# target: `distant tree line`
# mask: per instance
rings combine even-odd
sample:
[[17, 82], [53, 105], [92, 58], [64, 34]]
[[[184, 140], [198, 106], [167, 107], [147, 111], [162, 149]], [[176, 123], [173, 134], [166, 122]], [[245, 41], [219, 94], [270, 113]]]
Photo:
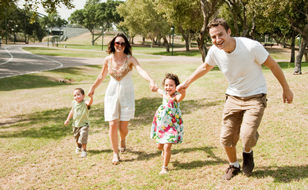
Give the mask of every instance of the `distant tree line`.
[[[151, 39], [152, 44], [165, 46], [167, 51], [169, 51], [173, 32], [181, 36], [185, 44], [186, 51], [190, 51], [192, 42], [196, 42], [203, 61], [207, 53], [207, 43], [210, 42], [207, 26], [208, 22], [215, 17], [222, 17], [226, 19], [230, 25], [233, 36], [244, 36], [264, 42], [264, 36], [268, 36], [276, 42], [291, 49], [291, 57], [290, 62], [295, 62], [294, 74], [301, 74], [301, 64], [303, 56], [306, 53], [308, 44], [308, 0], [193, 0], [178, 0], [174, 1], [166, 0], [128, 0], [124, 1], [114, 0], [108, 0], [104, 3], [99, 0], [87, 0], [85, 7], [83, 9], [75, 11], [69, 18], [69, 22], [73, 24], [78, 24], [88, 29], [92, 35], [92, 45], [107, 30], [115, 27], [128, 35], [132, 43], [135, 35], [141, 35], [143, 39], [147, 38]], [[16, 0], [2, 0], [0, 3], [0, 34], [3, 38], [9, 27], [10, 34], [18, 31], [24, 33], [25, 38], [31, 35], [40, 40], [47, 34], [46, 27], [52, 27], [56, 21], [58, 17], [55, 11], [57, 6], [61, 3], [69, 8], [73, 7], [72, 0], [58, 0], [50, 1], [30, 0], [26, 1], [25, 8], [21, 9], [16, 6]], [[42, 4], [50, 14], [45, 18], [41, 18], [35, 12], [38, 3]], [[295, 57], [295, 52], [296, 42], [300, 43], [299, 48], [299, 53]], [[96, 37], [95, 31], [99, 29], [101, 33]], [[67, 23], [59, 21], [58, 26]]]

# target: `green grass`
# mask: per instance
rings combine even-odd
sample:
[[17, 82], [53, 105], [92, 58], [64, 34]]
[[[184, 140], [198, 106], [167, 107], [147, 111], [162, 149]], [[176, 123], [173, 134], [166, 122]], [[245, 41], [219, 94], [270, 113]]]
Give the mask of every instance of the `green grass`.
[[87, 49], [80, 49], [79, 51], [66, 49], [61, 48], [54, 48], [32, 47], [25, 47], [23, 48], [27, 51], [29, 51], [34, 54], [44, 55], [51, 56], [56, 56], [75, 57], [89, 57], [96, 58], [104, 56], [105, 56], [108, 54], [104, 51], [90, 51]]
[[[109, 77], [98, 87], [94, 96], [94, 104], [91, 109], [90, 116], [90, 129], [88, 149], [88, 157], [84, 159], [79, 158], [74, 152], [74, 143], [70, 126], [64, 127], [63, 123], [70, 109], [73, 89], [80, 86], [87, 92], [100, 70], [100, 66], [82, 66], [8, 78], [0, 79], [0, 116], [0, 189], [257, 189], [308, 189], [307, 138], [308, 115], [307, 73], [308, 63], [302, 64], [303, 75], [293, 75], [293, 66], [282, 61], [281, 65], [295, 96], [294, 103], [290, 105], [283, 104], [281, 100], [281, 88], [277, 81], [268, 69], [264, 69], [268, 87], [268, 105], [259, 129], [260, 137], [257, 145], [254, 149], [256, 166], [253, 174], [250, 178], [240, 174], [230, 181], [222, 181], [221, 177], [227, 166], [226, 156], [219, 142], [219, 134], [221, 123], [221, 117], [224, 101], [224, 93], [227, 86], [227, 82], [220, 71], [215, 70], [193, 83], [187, 91], [187, 96], [181, 104], [183, 115], [185, 135], [183, 144], [173, 146], [169, 175], [163, 176], [158, 176], [162, 163], [160, 152], [156, 150], [155, 142], [149, 138], [150, 127], [154, 113], [161, 102], [161, 98], [148, 90], [148, 83], [144, 80], [134, 70], [133, 77], [135, 90], [136, 106], [135, 118], [130, 122], [127, 143], [128, 151], [121, 155], [121, 164], [116, 166], [111, 166], [112, 152], [108, 136], [108, 123], [104, 122], [103, 111], [104, 104], [103, 100]], [[185, 80], [201, 63], [181, 63], [159, 60], [155, 62], [144, 60], [141, 65], [155, 80], [160, 85], [165, 72], [173, 72], [179, 75], [181, 81]], [[241, 141], [238, 145], [238, 158], [241, 163]], [[68, 79], [72, 82], [65, 84], [59, 83], [58, 79]]]

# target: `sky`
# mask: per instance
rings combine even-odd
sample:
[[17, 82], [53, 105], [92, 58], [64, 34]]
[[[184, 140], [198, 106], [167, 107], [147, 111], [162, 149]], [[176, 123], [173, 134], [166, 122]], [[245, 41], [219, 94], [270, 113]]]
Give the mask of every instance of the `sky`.
[[[65, 6], [61, 4], [61, 7], [56, 9], [59, 15], [60, 15], [62, 19], [66, 19], [66, 20], [70, 17], [71, 13], [72, 13], [76, 10], [83, 9], [86, 2], [86, 0], [72, 0], [72, 4], [75, 5], [75, 8], [71, 9], [67, 9]], [[41, 6], [40, 6], [37, 11], [37, 12], [41, 13], [45, 15], [48, 15]], [[18, 3], [19, 7], [22, 7], [24, 0], [19, 0]], [[105, 1], [107, 0], [104, 0], [101, 2]]]

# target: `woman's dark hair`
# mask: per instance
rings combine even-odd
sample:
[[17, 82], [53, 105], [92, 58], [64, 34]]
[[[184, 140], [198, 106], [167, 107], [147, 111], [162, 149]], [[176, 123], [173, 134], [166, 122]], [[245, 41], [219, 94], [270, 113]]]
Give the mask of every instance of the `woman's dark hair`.
[[132, 49], [130, 44], [126, 36], [122, 33], [119, 33], [109, 42], [108, 47], [107, 53], [110, 54], [115, 52], [115, 48], [114, 47], [115, 43], [115, 39], [118, 37], [122, 37], [123, 38], [125, 42], [125, 46], [124, 53], [128, 55], [132, 55], [132, 50], [130, 49]]
[[216, 18], [211, 21], [210, 22], [207, 26], [208, 30], [209, 29], [213, 27], [216, 27], [220, 25], [223, 26], [226, 31], [230, 30], [229, 29], [229, 26], [226, 21], [222, 18]]
[[170, 79], [174, 81], [176, 86], [178, 86], [180, 83], [178, 76], [175, 74], [170, 73], [166, 73], [165, 78], [164, 78], [162, 83], [164, 87], [165, 83], [166, 78], [167, 79]]

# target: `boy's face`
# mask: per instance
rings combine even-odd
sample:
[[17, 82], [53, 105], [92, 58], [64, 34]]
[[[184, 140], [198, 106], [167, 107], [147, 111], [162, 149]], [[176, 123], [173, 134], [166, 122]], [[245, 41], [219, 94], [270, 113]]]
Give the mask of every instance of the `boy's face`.
[[73, 94], [74, 96], [74, 100], [78, 102], [79, 103], [83, 101], [84, 97], [84, 95], [78, 90], [74, 90]]
[[165, 81], [164, 88], [167, 95], [171, 96], [175, 93], [176, 89], [176, 85], [174, 80], [170, 79], [166, 79]]
[[218, 25], [218, 26], [210, 28], [209, 31], [210, 36], [213, 44], [220, 49], [224, 50], [226, 51], [230, 44], [232, 40], [231, 35], [231, 30], [226, 31], [224, 27], [220, 25]]

